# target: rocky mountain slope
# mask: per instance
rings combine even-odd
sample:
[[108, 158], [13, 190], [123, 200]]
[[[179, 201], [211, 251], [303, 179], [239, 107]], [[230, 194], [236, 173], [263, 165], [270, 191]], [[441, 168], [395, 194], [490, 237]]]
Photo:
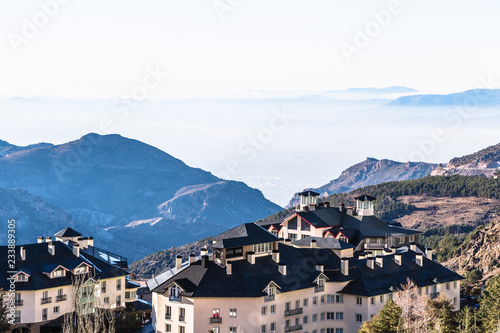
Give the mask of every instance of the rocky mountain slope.
[[[336, 193], [347, 192], [366, 186], [378, 184], [386, 182], [408, 180], [420, 178], [429, 174], [437, 165], [421, 162], [409, 162], [405, 163], [384, 159], [380, 160], [373, 158], [367, 158], [367, 159], [346, 169], [338, 178], [320, 187], [311, 189], [325, 196]], [[287, 207], [298, 205], [298, 196], [295, 194]]]
[[[218, 233], [245, 222], [250, 222], [268, 215], [281, 208], [267, 200], [260, 191], [251, 188], [240, 182], [223, 180], [203, 170], [191, 167], [161, 150], [138, 141], [115, 135], [88, 134], [78, 140], [60, 145], [44, 145], [31, 149], [21, 149], [0, 156], [0, 188], [21, 188], [31, 193], [42, 197], [49, 203], [72, 215], [75, 221], [74, 228], [86, 234], [94, 236], [96, 245], [132, 258], [137, 258], [158, 250], [181, 244]], [[49, 221], [45, 221], [45, 235], [49, 235], [59, 230]], [[34, 240], [39, 235], [28, 229], [25, 235]]]
[[389, 103], [390, 106], [406, 106], [429, 107], [458, 106], [462, 105], [465, 106], [474, 106], [491, 107], [500, 105], [500, 89], [475, 89], [457, 93], [442, 95], [435, 94], [427, 95], [421, 95], [403, 96]]
[[487, 177], [493, 177], [500, 169], [500, 143], [479, 151], [475, 153], [452, 159], [446, 166], [438, 165], [431, 173], [431, 175], [453, 175], [457, 174], [462, 175], [483, 175]]

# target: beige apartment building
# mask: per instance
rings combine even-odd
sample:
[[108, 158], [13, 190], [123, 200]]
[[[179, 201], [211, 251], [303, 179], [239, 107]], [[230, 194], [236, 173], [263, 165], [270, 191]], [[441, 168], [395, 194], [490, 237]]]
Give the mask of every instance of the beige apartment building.
[[204, 249], [199, 259], [192, 255], [184, 262], [178, 255], [176, 267], [148, 281], [153, 297], [153, 321], [155, 332], [168, 333], [198, 333], [202, 332], [227, 333], [269, 333], [273, 332], [342, 333], [357, 332], [363, 321], [368, 320], [379, 311], [385, 301], [394, 296], [409, 277], [418, 288], [419, 292], [433, 298], [444, 293], [459, 310], [459, 296], [461, 276], [432, 260], [432, 250], [425, 253], [417, 252], [415, 246], [397, 250], [393, 247], [390, 254], [376, 255], [372, 252], [355, 254], [355, 246], [334, 238], [317, 240], [310, 236], [304, 238], [301, 245], [293, 245], [290, 240], [280, 239], [257, 224], [247, 223], [230, 230], [216, 237], [210, 254]]
[[[139, 285], [127, 281], [126, 259], [93, 246], [93, 237], [80, 237], [82, 235], [69, 227], [57, 233], [52, 237], [39, 237], [36, 243], [16, 247], [15, 269], [8, 267], [7, 256], [7, 246], [0, 247], [1, 256], [0, 265], [3, 272], [13, 271], [12, 275], [15, 279], [14, 303], [15, 309], [15, 324], [11, 332], [26, 332], [57, 331], [57, 326], [62, 324], [64, 314], [73, 310], [72, 305], [73, 290], [72, 278], [81, 274], [91, 274], [94, 278], [88, 286], [90, 295], [91, 289], [98, 298], [97, 302], [101, 307], [115, 309], [125, 309], [126, 302], [136, 301], [136, 292]], [[10, 283], [4, 279], [0, 283], [0, 291], [3, 295], [6, 302], [10, 301]], [[88, 298], [89, 302], [96, 300]]]

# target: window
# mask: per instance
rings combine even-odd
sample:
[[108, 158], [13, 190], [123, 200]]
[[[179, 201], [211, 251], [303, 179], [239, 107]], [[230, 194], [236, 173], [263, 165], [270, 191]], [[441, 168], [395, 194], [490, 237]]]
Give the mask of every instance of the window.
[[[288, 229], [293, 230], [297, 230], [297, 217], [294, 217], [294, 218], [289, 221], [288, 221], [287, 225]], [[289, 237], [290, 239], [290, 236]]]
[[357, 296], [356, 299], [356, 305], [362, 305], [362, 297]]
[[320, 320], [323, 321], [325, 320], [325, 313], [321, 313], [320, 316]]
[[300, 308], [300, 300], [296, 300], [295, 303], [295, 307], [296, 309]]
[[450, 290], [450, 284], [448, 281], [446, 284], [446, 290]]
[[21, 319], [21, 311], [15, 311], [15, 321], [16, 323], [20, 323]]
[[230, 333], [236, 333], [237, 331], [236, 332], [236, 327], [230, 327], [229, 330]]
[[327, 303], [334, 303], [335, 298], [334, 295], [327, 295]]
[[166, 324], [165, 329], [166, 332], [171, 332], [171, 324]]
[[355, 321], [358, 322], [362, 322], [362, 314], [355, 314]]
[[75, 274], [79, 274], [86, 273], [87, 271], [87, 266], [83, 265], [83, 266], [75, 268]]
[[399, 243], [404, 243], [405, 241], [405, 237], [401, 237], [400, 236]]
[[48, 291], [43, 291], [42, 299], [43, 297], [43, 299], [47, 299], [48, 297]]
[[375, 304], [375, 297], [371, 297], [370, 300], [370, 304], [373, 305]]
[[59, 277], [65, 276], [65, 270], [61, 268], [53, 272], [53, 276], [54, 278]]
[[348, 241], [348, 240], [345, 236], [341, 235], [338, 239], [341, 241], [342, 241], [347, 243]]
[[334, 333], [334, 328], [327, 328], [327, 333]]
[[241, 247], [237, 248], [229, 249], [226, 250], [226, 257], [228, 258], [241, 257], [243, 254], [243, 248]]
[[55, 306], [53, 309], [53, 313], [55, 314], [58, 314], [60, 310], [59, 306]]
[[102, 281], [101, 284], [101, 291], [102, 293], [106, 293], [106, 281]]
[[126, 299], [130, 299], [131, 297], [131, 292], [125, 292], [125, 297]]
[[121, 295], [117, 295], [116, 298], [116, 306], [121, 306]]
[[343, 295], [336, 295], [336, 302], [339, 303], [343, 303]]
[[303, 324], [308, 324], [308, 316], [304, 316], [303, 319]]
[[121, 290], [121, 279], [118, 279], [116, 282], [116, 290], [119, 291]]
[[275, 332], [276, 327], [276, 323], [274, 322], [270, 324], [270, 332], [272, 332], [270, 333]]
[[380, 295], [380, 303], [383, 303], [383, 295]]
[[44, 321], [48, 320], [48, 312], [47, 308], [43, 309], [42, 310], [42, 321]]
[[253, 250], [256, 254], [261, 253], [270, 252], [272, 249], [272, 243], [261, 243], [259, 244], [254, 244], [253, 246]]
[[266, 325], [262, 325], [261, 328], [261, 333], [266, 333]]
[[264, 305], [261, 309], [261, 315], [264, 315], [262, 316], [266, 315], [266, 313], [267, 307], [265, 306]]
[[288, 237], [293, 243], [296, 239], [297, 241], [297, 234], [290, 233], [289, 232]]
[[303, 219], [301, 222], [301, 230], [306, 231], [310, 231], [311, 227], [311, 226], [307, 221], [306, 223]]
[[343, 314], [345, 313], [341, 312], [336, 312], [336, 320], [343, 320]]
[[335, 313], [333, 312], [327, 312], [327, 320], [335, 320]]
[[453, 297], [453, 304], [457, 304], [457, 297]]
[[104, 304], [109, 304], [109, 297], [105, 297], [103, 300]]
[[343, 328], [336, 328], [335, 333], [343, 333], [343, 331], [344, 333]]
[[166, 306], [165, 309], [165, 319], [171, 319], [172, 311], [172, 310], [171, 306]]
[[179, 333], [185, 333], [185, 327], [183, 326], [179, 326]]
[[230, 312], [229, 317], [236, 318], [237, 316], [237, 309], [235, 308], [233, 308], [229, 310]]
[[320, 330], [320, 333], [325, 333], [325, 329], [324, 328]]
[[21, 273], [17, 275], [17, 281], [27, 281], [26, 275], [22, 273]]
[[271, 305], [270, 308], [270, 312], [271, 314], [275, 314], [276, 312], [276, 305]]
[[179, 321], [184, 322], [185, 320], [185, 308], [179, 308]]
[[457, 281], [454, 281], [453, 284], [453, 288], [456, 289], [457, 287]]
[[315, 295], [312, 299], [313, 306], [316, 306], [317, 305], [317, 301], [318, 297], [316, 296]]
[[308, 298], [304, 298], [306, 299], [303, 299], [303, 307], [308, 307]]
[[325, 295], [322, 295], [320, 299], [321, 300], [321, 304], [324, 304], [325, 302]]
[[291, 307], [291, 303], [290, 302], [286, 302], [288, 303], [285, 303], [285, 311], [289, 311]]
[[317, 314], [313, 314], [312, 317], [312, 322], [317, 322]]

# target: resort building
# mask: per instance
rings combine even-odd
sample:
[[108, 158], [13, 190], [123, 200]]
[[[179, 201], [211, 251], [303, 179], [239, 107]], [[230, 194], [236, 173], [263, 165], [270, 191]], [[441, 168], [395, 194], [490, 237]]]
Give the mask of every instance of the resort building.
[[230, 230], [216, 237], [210, 254], [207, 249], [203, 249], [199, 258], [192, 254], [184, 262], [182, 256], [177, 256], [175, 267], [148, 281], [148, 286], [152, 290], [153, 320], [155, 332], [168, 333], [198, 333], [211, 331], [217, 333], [293, 332], [312, 333], [346, 333], [357, 332], [363, 321], [368, 320], [380, 310], [386, 300], [396, 296], [398, 289], [409, 277], [417, 287], [420, 293], [432, 298], [444, 293], [458, 309], [461, 276], [432, 260], [432, 250], [425, 253], [417, 252], [414, 245], [407, 248], [392, 248], [390, 254], [376, 256], [372, 251], [354, 257], [355, 246], [336, 238], [315, 238], [311, 235], [304, 235], [293, 244], [290, 240], [282, 240], [255, 223], [247, 223]]

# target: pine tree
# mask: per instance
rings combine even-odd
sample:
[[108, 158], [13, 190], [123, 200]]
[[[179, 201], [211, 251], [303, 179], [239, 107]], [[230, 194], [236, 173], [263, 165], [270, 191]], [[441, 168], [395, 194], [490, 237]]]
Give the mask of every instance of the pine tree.
[[482, 324], [481, 324], [483, 332], [487, 333], [500, 331], [500, 275], [497, 275], [488, 282], [483, 292], [483, 299], [481, 300], [480, 317]]
[[476, 324], [476, 313], [469, 307], [467, 306], [461, 310], [459, 314], [458, 325], [459, 323], [459, 328], [458, 332], [463, 333], [474, 333], [478, 332], [478, 330]]
[[434, 332], [449, 333], [453, 333], [457, 332], [458, 326], [457, 317], [454, 311], [454, 308], [450, 299], [443, 295], [438, 298], [434, 300], [428, 300], [428, 310], [430, 314], [431, 318], [431, 326]]
[[385, 302], [381, 310], [369, 321], [364, 322], [359, 331], [359, 333], [396, 333], [401, 332], [402, 321], [401, 317], [402, 311], [391, 298]]

